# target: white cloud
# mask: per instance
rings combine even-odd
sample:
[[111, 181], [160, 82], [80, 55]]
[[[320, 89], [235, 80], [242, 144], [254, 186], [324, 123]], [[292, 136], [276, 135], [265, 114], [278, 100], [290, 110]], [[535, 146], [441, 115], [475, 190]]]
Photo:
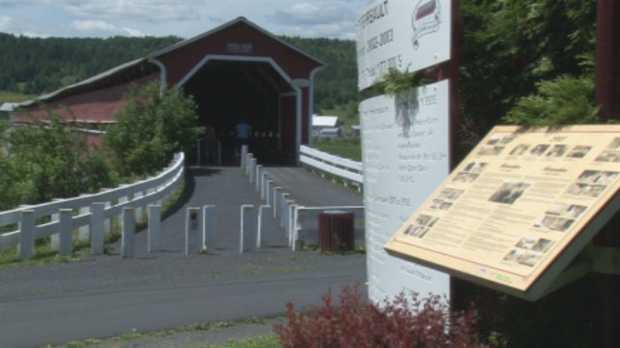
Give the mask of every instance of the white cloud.
[[97, 20], [77, 20], [72, 22], [71, 27], [77, 30], [87, 32], [115, 32], [119, 29], [113, 25]]
[[134, 29], [125, 27], [121, 29], [129, 35], [127, 36], [138, 37], [142, 37], [147, 36], [139, 30], [138, 29]]
[[2, 15], [0, 15], [0, 31], [3, 32], [11, 32], [12, 30], [13, 18], [8, 16]]
[[278, 24], [288, 25], [292, 24], [297, 25], [317, 25], [337, 23], [343, 21], [355, 20], [356, 15], [348, 8], [323, 2], [320, 6], [307, 2], [293, 3], [281, 10], [276, 11], [273, 17], [274, 22]]
[[200, 18], [197, 6], [203, 5], [203, 1], [151, 1], [113, 0], [104, 1], [98, 0], [93, 1], [71, 2], [62, 3], [63, 8], [69, 13], [73, 15], [94, 18], [112, 18], [120, 20], [147, 22], [195, 21], [199, 20]]

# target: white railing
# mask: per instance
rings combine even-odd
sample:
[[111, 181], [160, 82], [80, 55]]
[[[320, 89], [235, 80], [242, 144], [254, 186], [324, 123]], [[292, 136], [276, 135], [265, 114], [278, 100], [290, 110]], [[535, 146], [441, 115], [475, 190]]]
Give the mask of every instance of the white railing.
[[49, 217], [50, 222], [34, 226], [34, 240], [59, 234], [59, 221], [58, 217], [61, 210], [69, 209], [80, 214], [72, 217], [70, 228], [89, 228], [91, 221], [91, 208], [94, 203], [105, 203], [104, 218], [109, 219], [122, 214], [123, 208], [131, 207], [136, 209], [136, 219], [140, 219], [145, 207], [150, 204], [160, 203], [174, 193], [183, 178], [185, 157], [183, 153], [177, 153], [169, 167], [165, 168], [160, 174], [129, 185], [123, 185], [113, 189], [105, 189], [98, 193], [82, 195], [78, 197], [63, 199], [37, 205], [25, 206], [12, 210], [0, 212], [0, 227], [18, 224], [17, 230], [0, 235], [0, 248], [14, 246], [19, 244], [23, 218], [26, 212], [28, 219], [45, 217]]
[[[243, 146], [242, 150], [241, 167], [251, 184], [256, 185], [256, 190], [272, 209], [274, 219], [279, 217], [279, 224], [285, 231], [288, 237], [289, 246], [294, 250], [300, 242], [310, 245], [318, 245], [318, 217], [320, 212], [336, 210], [354, 213], [355, 244], [359, 246], [365, 246], [364, 206], [336, 206], [306, 207], [297, 204], [284, 187], [279, 186], [265, 171], [262, 165], [258, 164], [252, 153], [248, 153], [247, 147]], [[328, 161], [332, 162], [351, 170], [361, 172], [361, 163], [324, 153], [302, 145], [301, 153], [315, 156], [324, 160], [322, 168], [328, 168]], [[344, 172], [343, 178], [357, 182], [361, 188], [361, 173], [357, 177], [355, 172], [332, 166], [330, 173], [338, 172], [335, 168]], [[305, 157], [306, 161], [312, 163], [312, 158], [302, 155], [301, 159]]]
[[341, 178], [346, 186], [351, 185], [357, 186], [360, 192], [363, 184], [362, 163], [323, 152], [307, 146], [301, 145], [300, 148], [300, 162], [307, 166], [311, 167], [322, 172], [328, 173]]

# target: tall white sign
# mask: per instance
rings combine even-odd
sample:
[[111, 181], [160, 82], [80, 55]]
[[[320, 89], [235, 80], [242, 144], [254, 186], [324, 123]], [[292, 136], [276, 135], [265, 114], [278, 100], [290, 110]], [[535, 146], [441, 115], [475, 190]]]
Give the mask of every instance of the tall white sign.
[[362, 90], [380, 81], [383, 75], [388, 72], [389, 68], [395, 68], [401, 71], [416, 71], [450, 60], [451, 7], [451, 2], [444, 0], [419, 0], [407, 1], [381, 0], [375, 2], [363, 12], [357, 23], [357, 51], [358, 73], [358, 89]]
[[402, 292], [414, 291], [424, 296], [430, 293], [449, 297], [450, 280], [448, 275], [389, 255], [384, 251], [384, 245], [449, 174], [449, 136], [448, 132], [449, 118], [449, 81], [443, 81], [403, 93], [395, 97], [381, 96], [363, 101], [360, 105], [360, 113], [362, 129], [362, 151], [363, 161], [367, 259], [369, 294], [370, 299], [377, 302], [394, 297]]

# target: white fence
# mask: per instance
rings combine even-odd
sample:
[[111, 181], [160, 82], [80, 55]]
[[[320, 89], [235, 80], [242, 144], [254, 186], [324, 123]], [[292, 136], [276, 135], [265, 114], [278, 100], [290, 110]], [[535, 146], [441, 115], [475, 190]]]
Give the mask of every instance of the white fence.
[[[25, 206], [12, 210], [0, 212], [0, 227], [18, 224], [18, 230], [0, 235], [0, 248], [15, 246], [21, 243], [26, 235], [32, 236], [32, 240], [26, 239], [27, 244], [37, 239], [61, 234], [60, 227], [75, 229], [80, 227], [80, 235], [88, 237], [90, 228], [105, 229], [101, 226], [91, 226], [92, 218], [91, 210], [101, 211], [101, 202], [105, 205], [103, 212], [103, 217], [107, 222], [106, 229], [109, 229], [109, 219], [121, 215], [124, 208], [130, 207], [135, 209], [135, 218], [141, 221], [144, 208], [153, 203], [160, 203], [175, 192], [183, 177], [185, 157], [183, 153], [177, 153], [169, 167], [165, 168], [160, 174], [130, 185], [125, 185], [112, 189], [105, 189], [98, 193], [81, 195], [80, 197], [71, 198], [30, 206]], [[60, 223], [61, 210], [77, 212], [76, 216], [71, 215], [70, 223]], [[37, 225], [33, 223], [35, 218], [49, 217], [50, 222]], [[18, 247], [18, 251], [25, 251]]]
[[[280, 225], [287, 233], [290, 247], [295, 250], [301, 242], [310, 245], [318, 245], [318, 216], [320, 212], [336, 210], [354, 213], [355, 225], [355, 243], [359, 246], [365, 246], [364, 211], [364, 206], [336, 206], [306, 207], [297, 204], [284, 187], [280, 186], [265, 173], [263, 166], [258, 164], [252, 153], [247, 153], [247, 148], [243, 147], [242, 153], [241, 167], [251, 183], [255, 185], [256, 189], [268, 205], [272, 207], [274, 218], [279, 218]], [[320, 165], [315, 167], [333, 174], [341, 173], [340, 177], [355, 182], [361, 187], [362, 177], [356, 171], [361, 172], [361, 163], [328, 154], [302, 145], [302, 161], [308, 165], [315, 163]], [[314, 158], [309, 157], [311, 154]]]
[[363, 183], [362, 163], [330, 154], [302, 145], [300, 147], [300, 162], [314, 169], [334, 175], [342, 179], [346, 186], [350, 185], [354, 185], [361, 191]]

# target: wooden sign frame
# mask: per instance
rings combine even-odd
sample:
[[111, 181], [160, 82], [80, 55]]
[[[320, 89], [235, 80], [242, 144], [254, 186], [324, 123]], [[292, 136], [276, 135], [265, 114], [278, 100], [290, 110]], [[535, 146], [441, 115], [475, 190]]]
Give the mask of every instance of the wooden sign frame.
[[526, 299], [536, 300], [558, 286], [558, 277], [620, 208], [620, 125], [590, 125], [565, 127], [558, 129], [544, 128], [525, 130], [512, 126], [499, 126], [494, 128], [395, 234], [384, 247], [388, 253], [446, 272], [452, 275]]

